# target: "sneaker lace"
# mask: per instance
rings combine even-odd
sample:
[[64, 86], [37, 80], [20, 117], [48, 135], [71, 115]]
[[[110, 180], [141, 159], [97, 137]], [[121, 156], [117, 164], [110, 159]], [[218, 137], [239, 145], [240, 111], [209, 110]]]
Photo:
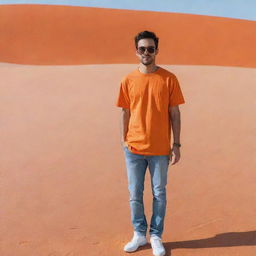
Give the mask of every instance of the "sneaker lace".
[[136, 242], [141, 238], [139, 236], [135, 236], [133, 237], [131, 242]]

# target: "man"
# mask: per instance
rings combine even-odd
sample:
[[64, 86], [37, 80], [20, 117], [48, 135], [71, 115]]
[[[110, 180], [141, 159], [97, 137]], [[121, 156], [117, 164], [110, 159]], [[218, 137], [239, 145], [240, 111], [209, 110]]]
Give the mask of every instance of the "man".
[[[155, 58], [158, 53], [158, 42], [159, 40], [153, 32], [144, 31], [135, 36], [135, 40], [136, 54], [140, 61], [138, 68], [130, 73], [122, 79], [116, 106], [122, 107], [121, 118], [121, 144], [123, 148], [126, 162], [130, 199], [131, 217], [134, 230], [134, 234], [132, 240], [124, 246], [124, 251], [128, 252], [132, 252], [137, 250], [139, 246], [145, 245], [147, 242], [146, 236], [148, 224], [144, 212], [143, 195], [145, 174], [147, 167], [149, 167], [153, 197], [153, 212], [150, 225], [150, 240], [154, 256], [160, 256], [165, 255], [165, 250], [162, 243], [162, 236], [164, 225], [164, 220], [166, 209], [166, 189], [168, 168], [170, 161], [172, 165], [178, 162], [180, 158], [180, 117], [179, 104], [185, 103], [177, 78], [174, 74], [160, 67], [155, 64]], [[173, 146], [171, 149], [171, 128], [173, 131]]]

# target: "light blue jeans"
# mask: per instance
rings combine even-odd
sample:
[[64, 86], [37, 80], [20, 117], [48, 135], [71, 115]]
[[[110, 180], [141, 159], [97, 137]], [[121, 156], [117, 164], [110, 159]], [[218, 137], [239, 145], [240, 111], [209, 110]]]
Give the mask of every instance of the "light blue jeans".
[[151, 185], [153, 198], [152, 213], [150, 228], [149, 232], [151, 236], [154, 234], [162, 238], [162, 235], [164, 227], [164, 221], [166, 210], [166, 206], [167, 202], [166, 197], [166, 190], [167, 178], [169, 162], [169, 155], [141, 155], [133, 153], [125, 145], [124, 150], [126, 165], [128, 180], [128, 187], [130, 196], [130, 200], [131, 218], [134, 230], [142, 235], [146, 235], [148, 226], [144, 210], [143, 196], [145, 175], [147, 167], [149, 167], [150, 174], [151, 178]]

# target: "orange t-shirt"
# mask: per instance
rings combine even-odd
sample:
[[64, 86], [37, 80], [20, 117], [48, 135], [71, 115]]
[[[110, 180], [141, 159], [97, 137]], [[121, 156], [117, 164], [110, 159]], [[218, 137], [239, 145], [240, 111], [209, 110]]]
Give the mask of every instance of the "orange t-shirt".
[[167, 155], [170, 153], [171, 145], [171, 128], [168, 107], [185, 103], [182, 92], [180, 88], [179, 83], [175, 75], [167, 70], [160, 67], [155, 72], [146, 74], [139, 71], [139, 69], [134, 70], [122, 79], [116, 106], [130, 109], [130, 117], [128, 129], [125, 142], [132, 153], [144, 155]]

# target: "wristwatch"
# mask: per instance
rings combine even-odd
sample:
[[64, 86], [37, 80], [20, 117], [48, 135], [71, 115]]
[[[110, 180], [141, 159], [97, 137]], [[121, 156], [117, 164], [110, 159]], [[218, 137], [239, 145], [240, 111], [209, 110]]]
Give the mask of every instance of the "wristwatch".
[[179, 143], [173, 143], [173, 146], [181, 147], [181, 144]]

